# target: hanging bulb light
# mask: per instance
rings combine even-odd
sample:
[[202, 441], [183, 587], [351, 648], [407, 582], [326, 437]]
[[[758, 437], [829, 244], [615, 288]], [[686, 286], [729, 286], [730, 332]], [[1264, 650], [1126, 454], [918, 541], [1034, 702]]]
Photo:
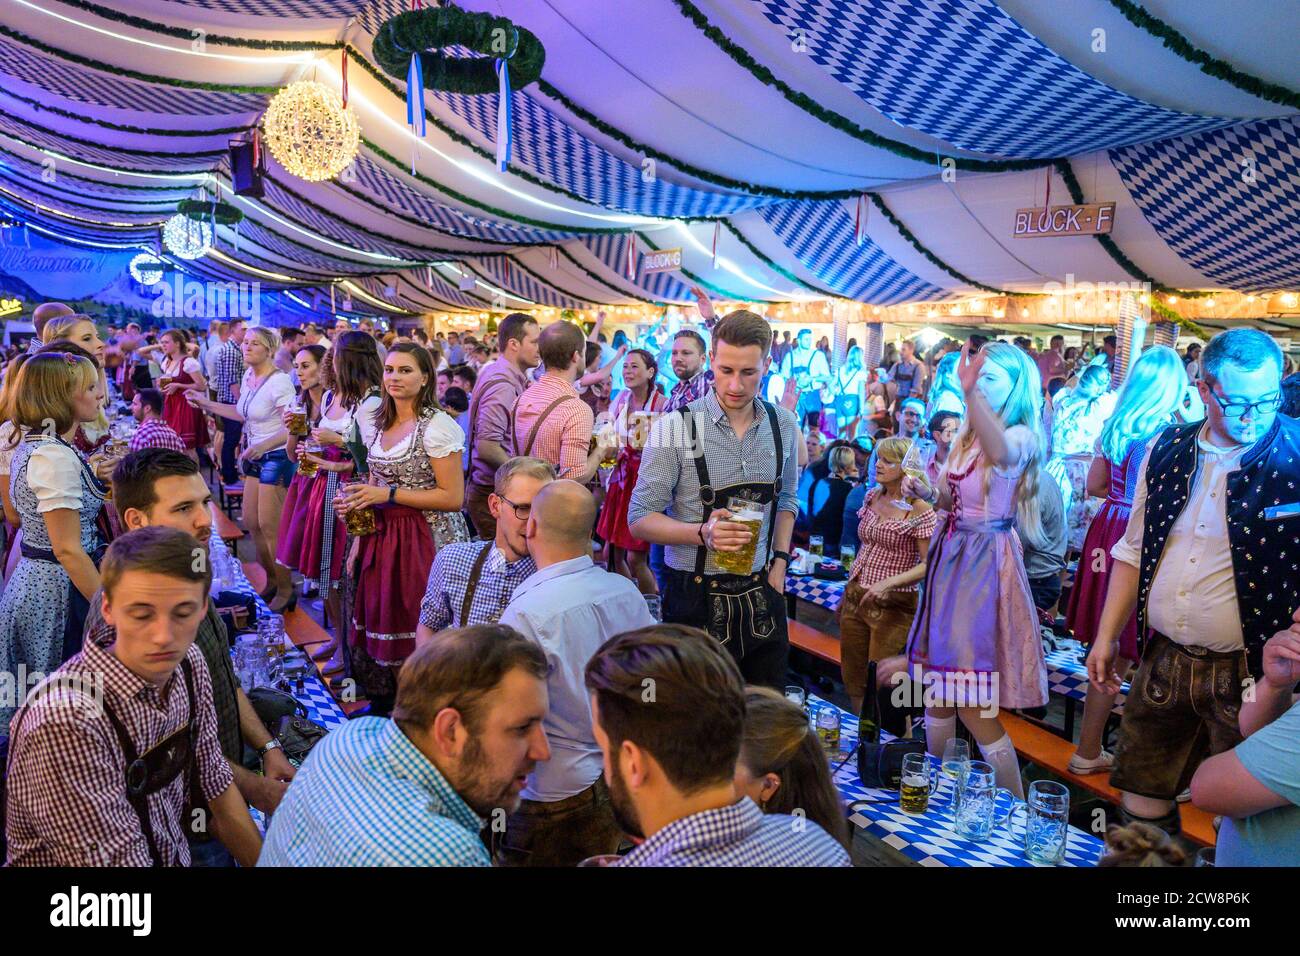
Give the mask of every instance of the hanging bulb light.
[[359, 151], [360, 129], [353, 109], [344, 106], [338, 94], [330, 87], [314, 81], [298, 81], [284, 88], [272, 99], [263, 118], [263, 127], [268, 148], [277, 161], [291, 174], [307, 181], [316, 182], [333, 179], [351, 164]]
[[212, 249], [213, 233], [210, 222], [206, 220], [195, 220], [178, 213], [167, 220], [163, 228], [163, 241], [169, 251], [181, 258], [188, 260], [199, 259]]

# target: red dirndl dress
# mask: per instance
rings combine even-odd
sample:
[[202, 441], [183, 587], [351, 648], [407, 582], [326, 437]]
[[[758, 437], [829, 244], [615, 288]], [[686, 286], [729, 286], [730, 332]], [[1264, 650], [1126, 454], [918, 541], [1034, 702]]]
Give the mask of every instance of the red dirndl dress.
[[[177, 392], [164, 396], [163, 418], [182, 440], [187, 448], [193, 450], [207, 445], [209, 438], [205, 416], [202, 410], [189, 404], [183, 392]], [[195, 382], [194, 378], [183, 369], [172, 378], [174, 382], [187, 385]]]
[[[629, 530], [627, 518], [631, 495], [636, 485], [643, 452], [628, 441], [629, 428], [627, 419], [634, 411], [628, 408], [630, 401], [624, 400], [617, 411], [619, 436], [624, 440], [610, 478], [596, 531], [600, 538], [614, 547], [629, 551], [644, 553], [649, 552], [649, 544], [633, 536]], [[654, 391], [646, 407], [635, 411], [654, 415], [661, 413], [667, 401], [662, 393]]]
[[[1110, 463], [1110, 489], [1107, 498], [1088, 526], [1074, 579], [1066, 616], [1067, 625], [1080, 643], [1090, 644], [1097, 634], [1114, 560], [1111, 556], [1111, 548], [1124, 536], [1131, 512], [1132, 502], [1143, 457], [1143, 443], [1134, 442], [1120, 464]], [[1119, 654], [1129, 661], [1139, 660], [1136, 610], [1126, 624], [1119, 638]]]
[[[337, 493], [339, 481], [338, 474], [321, 469], [309, 479], [297, 472], [285, 500], [287, 523], [282, 523], [277, 558], [279, 562], [327, 588], [341, 580], [345, 553], [346, 529], [342, 518], [335, 514], [332, 502]], [[331, 445], [321, 456], [332, 463], [347, 460], [349, 455], [342, 449]], [[325, 560], [326, 524], [332, 537], [328, 565]], [[289, 511], [292, 504], [294, 510], [291, 516]]]
[[[404, 660], [414, 651], [420, 608], [430, 569], [438, 547], [453, 541], [469, 541], [468, 527], [461, 512], [423, 512], [400, 504], [383, 504], [375, 507], [376, 532], [360, 537], [350, 645], [364, 653], [361, 670], [370, 675], [369, 661], [393, 675], [386, 680], [373, 674], [371, 681], [362, 676], [363, 684], [391, 683]], [[402, 458], [387, 459], [371, 455], [370, 472], [376, 484], [423, 490], [438, 487], [424, 445], [424, 431], [431, 418], [422, 418], [414, 431], [409, 450]], [[388, 688], [366, 687], [367, 693]]]

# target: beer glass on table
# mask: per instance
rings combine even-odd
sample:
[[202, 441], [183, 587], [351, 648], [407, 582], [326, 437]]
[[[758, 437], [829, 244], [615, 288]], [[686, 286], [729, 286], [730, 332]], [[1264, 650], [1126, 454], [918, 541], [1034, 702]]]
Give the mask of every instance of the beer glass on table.
[[751, 533], [749, 541], [737, 551], [714, 551], [714, 557], [717, 564], [724, 572], [746, 575], [751, 573], [758, 543], [762, 528], [763, 512], [761, 504], [745, 496], [731, 496], [725, 506], [731, 514], [727, 521], [744, 525]]
[[809, 554], [815, 559], [814, 564], [822, 562], [824, 554], [824, 541], [822, 536], [818, 535], [811, 535], [809, 538]]
[[926, 753], [908, 753], [903, 756], [900, 780], [900, 808], [910, 815], [921, 815], [927, 812], [931, 787], [929, 759]]
[[955, 813], [955, 829], [959, 836], [975, 841], [983, 841], [989, 839], [995, 827], [1006, 822], [1010, 815], [999, 820], [996, 809], [996, 801], [999, 793], [1015, 799], [1011, 791], [996, 786], [996, 776], [993, 767], [985, 761], [971, 760], [968, 764], [964, 781], [959, 781], [960, 798]]
[[1011, 817], [1023, 810], [1026, 814], [1024, 841], [1025, 854], [1031, 863], [1046, 865], [1057, 865], [1064, 859], [1069, 827], [1068, 821], [1070, 800], [1068, 788], [1062, 784], [1045, 780], [1039, 780], [1031, 783], [1025, 804], [1018, 804], [1011, 812]]

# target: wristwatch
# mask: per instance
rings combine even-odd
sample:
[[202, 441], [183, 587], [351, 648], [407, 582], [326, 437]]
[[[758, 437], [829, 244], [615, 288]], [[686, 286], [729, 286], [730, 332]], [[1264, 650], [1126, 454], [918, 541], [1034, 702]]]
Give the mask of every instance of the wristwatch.
[[789, 552], [777, 550], [773, 552], [773, 558], [775, 559], [779, 558], [785, 561], [787, 568], [789, 568], [791, 564], [791, 556]]
[[391, 504], [395, 503], [395, 497], [398, 490], [398, 486], [394, 485], [390, 485], [390, 493], [387, 501]]
[[272, 737], [263, 747], [259, 748], [257, 752], [259, 757], [264, 759], [269, 752], [275, 749], [282, 749], [282, 744], [276, 737]]

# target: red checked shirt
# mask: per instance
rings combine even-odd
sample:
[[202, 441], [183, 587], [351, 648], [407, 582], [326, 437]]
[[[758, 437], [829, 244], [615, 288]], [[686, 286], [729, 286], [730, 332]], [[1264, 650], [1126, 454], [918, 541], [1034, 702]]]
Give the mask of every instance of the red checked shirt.
[[[557, 468], [557, 478], [567, 478], [582, 473], [586, 468], [594, 424], [594, 414], [590, 406], [583, 402], [572, 384], [552, 374], [545, 374], [526, 389], [516, 402], [514, 419], [515, 455], [528, 454], [548, 461]], [[528, 437], [534, 425], [545, 412], [546, 418], [538, 428], [531, 452], [526, 449]], [[560, 396], [573, 396], [566, 401], [547, 411]]]
[[128, 447], [131, 452], [152, 448], [163, 448], [185, 453], [186, 448], [181, 438], [164, 420], [153, 418], [143, 422], [131, 437]]
[[[146, 838], [126, 795], [126, 762], [118, 737], [98, 701], [111, 705], [141, 755], [191, 719], [188, 696], [180, 666], [162, 690], [134, 673], [92, 637], [81, 650], [45, 679], [33, 694], [50, 693], [19, 710], [11, 727], [6, 829], [9, 866], [152, 866]], [[197, 733], [193, 767], [203, 796], [211, 802], [231, 785], [234, 776], [219, 747], [209, 673], [197, 645], [187, 651], [195, 682]], [[189, 866], [190, 855], [182, 821], [187, 795], [187, 774], [183, 773], [147, 799], [152, 829], [165, 865]]]
[[[870, 504], [880, 492], [876, 490], [869, 493], [863, 506], [858, 513], [860, 520], [858, 533], [860, 544], [849, 578], [864, 588], [912, 569], [921, 561], [916, 540], [931, 537], [937, 525], [937, 517], [932, 509], [897, 520], [883, 520], [870, 508]], [[915, 591], [918, 584], [897, 589], [903, 591]]]

